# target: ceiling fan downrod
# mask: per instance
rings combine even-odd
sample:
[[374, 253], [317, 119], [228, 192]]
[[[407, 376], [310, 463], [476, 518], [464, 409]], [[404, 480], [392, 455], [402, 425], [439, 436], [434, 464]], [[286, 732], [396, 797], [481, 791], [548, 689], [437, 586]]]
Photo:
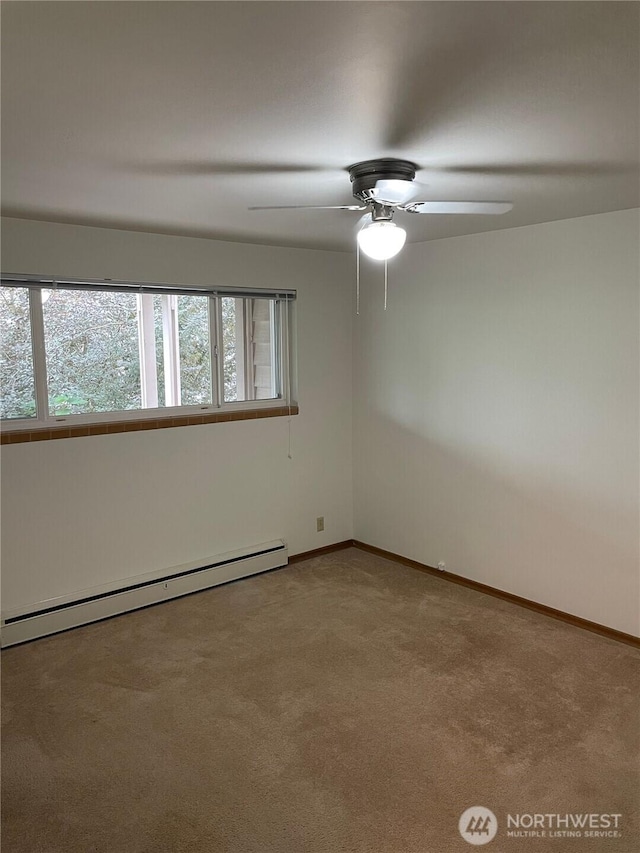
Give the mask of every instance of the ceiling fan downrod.
[[372, 202], [371, 216], [372, 222], [381, 221], [391, 221], [393, 218], [394, 208], [386, 203]]

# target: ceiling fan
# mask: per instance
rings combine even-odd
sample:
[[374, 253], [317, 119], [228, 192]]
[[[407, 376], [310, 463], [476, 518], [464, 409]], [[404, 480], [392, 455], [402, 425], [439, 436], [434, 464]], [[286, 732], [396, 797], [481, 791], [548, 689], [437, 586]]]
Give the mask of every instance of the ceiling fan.
[[413, 184], [417, 167], [413, 162], [391, 158], [381, 158], [357, 163], [348, 168], [353, 195], [361, 204], [328, 206], [314, 205], [255, 206], [251, 210], [303, 209], [366, 211], [357, 235], [358, 246], [368, 256], [377, 260], [387, 260], [398, 254], [406, 241], [406, 231], [392, 220], [396, 210], [412, 214], [470, 214], [497, 215], [506, 213], [513, 208], [513, 203], [502, 201], [412, 201], [420, 184]]

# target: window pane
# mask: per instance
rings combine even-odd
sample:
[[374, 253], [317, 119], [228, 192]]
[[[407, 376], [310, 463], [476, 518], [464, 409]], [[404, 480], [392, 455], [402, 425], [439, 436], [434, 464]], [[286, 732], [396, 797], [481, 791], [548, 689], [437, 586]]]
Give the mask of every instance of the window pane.
[[157, 386], [157, 403], [158, 407], [181, 405], [208, 405], [212, 403], [211, 360], [209, 328], [209, 298], [196, 296], [156, 295], [153, 299], [153, 313]]
[[250, 331], [252, 348], [250, 354], [252, 361], [251, 367], [252, 379], [252, 399], [272, 399], [278, 396], [276, 384], [274, 343], [275, 339], [274, 324], [273, 301], [264, 299], [247, 300], [251, 305], [251, 324]]
[[1, 376], [0, 393], [0, 418], [31, 418], [36, 416], [36, 403], [30, 321], [29, 296], [28, 288], [2, 287], [0, 293], [0, 372]]
[[211, 365], [209, 333], [209, 298], [197, 296], [178, 296], [178, 322], [181, 405], [203, 405], [212, 403]]
[[165, 389], [164, 355], [163, 336], [163, 297], [159, 295], [153, 295], [154, 315], [155, 343], [157, 378], [157, 392], [158, 406], [163, 408], [166, 404]]
[[127, 410], [142, 408], [136, 295], [118, 292], [42, 290], [50, 415], [60, 415]]
[[275, 301], [268, 299], [237, 299], [225, 296], [222, 300], [222, 313], [225, 402], [273, 399], [278, 397], [275, 342]]
[[[233, 402], [244, 398], [242, 335], [242, 300], [224, 296], [221, 300], [222, 320], [223, 350], [224, 396], [224, 402]], [[240, 375], [238, 370], [240, 366]]]

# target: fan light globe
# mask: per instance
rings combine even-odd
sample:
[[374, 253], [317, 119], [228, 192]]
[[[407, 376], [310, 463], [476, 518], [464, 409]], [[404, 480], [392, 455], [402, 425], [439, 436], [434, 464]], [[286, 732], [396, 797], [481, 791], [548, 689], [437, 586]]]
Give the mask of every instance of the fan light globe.
[[361, 250], [369, 257], [375, 260], [387, 260], [398, 254], [404, 245], [406, 238], [406, 231], [392, 222], [386, 220], [382, 221], [374, 221], [364, 226], [357, 234], [357, 239]]

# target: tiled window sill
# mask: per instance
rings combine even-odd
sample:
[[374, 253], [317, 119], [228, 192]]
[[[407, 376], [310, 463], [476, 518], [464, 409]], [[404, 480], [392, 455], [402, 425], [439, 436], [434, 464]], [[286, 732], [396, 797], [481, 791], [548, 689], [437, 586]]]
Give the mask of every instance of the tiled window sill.
[[251, 419], [282, 417], [297, 415], [299, 410], [297, 405], [278, 407], [208, 413], [204, 415], [190, 415], [153, 419], [128, 420], [116, 422], [88, 424], [18, 431], [4, 430], [0, 433], [0, 444], [12, 444], [37, 441], [148, 430], [162, 429]]

